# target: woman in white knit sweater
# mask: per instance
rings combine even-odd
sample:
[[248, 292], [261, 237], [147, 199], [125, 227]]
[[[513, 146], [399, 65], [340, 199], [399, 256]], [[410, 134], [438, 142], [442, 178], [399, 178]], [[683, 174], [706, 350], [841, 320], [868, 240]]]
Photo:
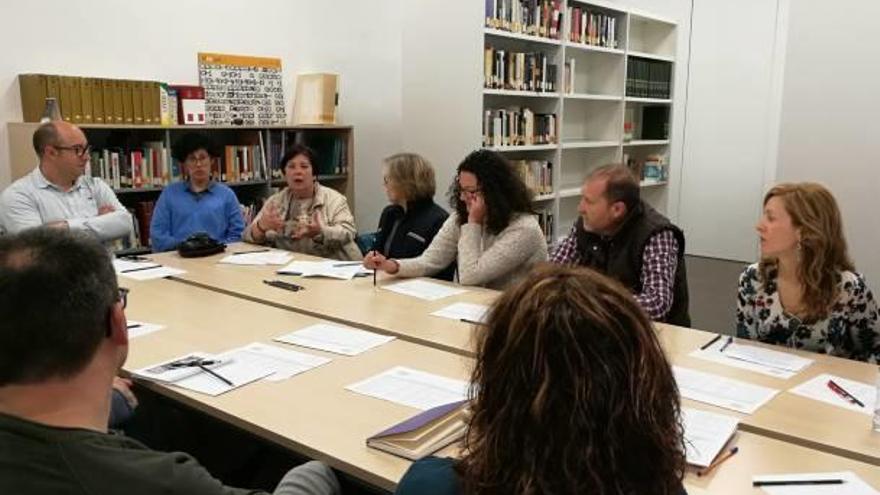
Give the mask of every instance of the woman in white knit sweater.
[[462, 284], [504, 289], [536, 262], [546, 261], [548, 256], [546, 241], [533, 210], [529, 191], [508, 162], [500, 154], [487, 150], [479, 150], [468, 155], [458, 167], [456, 178], [450, 189], [450, 203], [454, 210], [421, 256], [409, 259], [389, 259], [377, 252], [371, 252], [364, 258], [364, 267], [371, 269], [377, 269], [403, 277], [431, 276], [457, 260], [457, 279]]

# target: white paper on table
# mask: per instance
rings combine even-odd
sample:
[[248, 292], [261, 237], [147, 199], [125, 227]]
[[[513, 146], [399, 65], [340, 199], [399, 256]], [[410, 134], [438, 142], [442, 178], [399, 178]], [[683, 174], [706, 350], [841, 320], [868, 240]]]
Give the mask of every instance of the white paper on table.
[[127, 330], [129, 339], [143, 336], [155, 332], [164, 328], [164, 326], [162, 325], [132, 320], [127, 320]]
[[423, 410], [466, 399], [469, 386], [467, 382], [449, 378], [401, 366], [397, 366], [363, 381], [347, 386], [345, 389], [361, 394]]
[[782, 379], [789, 379], [815, 361], [779, 351], [735, 343], [728, 345], [724, 352], [720, 352], [726, 343], [727, 339], [720, 339], [712, 345], [704, 350], [698, 349], [690, 353], [691, 356], [729, 366], [756, 372]]
[[465, 320], [473, 322], [484, 323], [487, 316], [489, 307], [485, 305], [461, 302], [457, 302], [431, 313], [431, 315], [442, 317], [454, 320]]
[[331, 260], [329, 261], [294, 261], [285, 266], [277, 271], [278, 274], [299, 275], [303, 277], [322, 277], [333, 278], [343, 280], [350, 280], [359, 274], [365, 273], [366, 275], [373, 272], [364, 268], [360, 265], [351, 265], [345, 262]]
[[292, 254], [288, 252], [279, 250], [271, 250], [273, 251], [233, 254], [228, 255], [218, 261], [218, 263], [238, 265], [251, 265], [255, 266], [276, 265], [283, 265], [291, 261]]
[[395, 337], [378, 334], [339, 325], [320, 323], [277, 337], [273, 340], [285, 343], [307, 347], [350, 356], [354, 356], [395, 339]]
[[273, 373], [264, 379], [268, 381], [282, 381], [296, 375], [333, 361], [329, 358], [321, 357], [260, 343], [253, 343], [244, 347], [230, 351], [232, 359], [238, 362], [244, 361], [253, 366], [261, 366], [274, 369]]
[[779, 393], [778, 389], [769, 388], [727, 378], [717, 375], [698, 371], [673, 365], [674, 374], [681, 396], [693, 400], [744, 413], [751, 414]]
[[125, 273], [118, 273], [119, 276], [141, 281], [163, 278], [183, 274], [187, 271], [169, 267], [159, 266], [158, 267]]
[[446, 285], [420, 280], [411, 280], [390, 285], [385, 285], [383, 288], [391, 291], [425, 300], [432, 301], [467, 292], [467, 290], [459, 287], [451, 287]]
[[[822, 374], [789, 390], [791, 393], [869, 415], [873, 414], [876, 401], [876, 388], [872, 385], [847, 379], [829, 374]], [[832, 380], [838, 385], [862, 402], [864, 407], [854, 404], [838, 395], [828, 387], [828, 380]]]
[[681, 410], [684, 427], [684, 433], [687, 461], [690, 464], [701, 467], [708, 467], [724, 447], [735, 432], [738, 424], [737, 418], [692, 408], [682, 407]]
[[119, 274], [124, 271], [129, 270], [134, 270], [144, 268], [163, 266], [158, 263], [150, 261], [134, 261], [117, 258], [113, 260], [114, 269], [118, 275]]
[[[134, 371], [133, 374], [142, 377], [172, 384], [179, 387], [214, 396], [224, 393], [272, 374], [274, 369], [245, 360], [235, 361], [233, 351], [212, 356], [201, 352], [195, 352]], [[183, 359], [193, 358], [216, 360], [220, 362], [206, 367], [234, 384], [230, 385], [198, 367], [191, 367], [172, 369], [163, 369], [163, 365]]]
[[805, 473], [753, 476], [752, 481], [800, 481], [834, 479], [841, 479], [845, 483], [830, 485], [799, 485], [777, 486], [766, 486], [760, 487], [764, 492], [770, 495], [879, 495], [876, 491], [857, 475], [849, 471], [842, 472], [812, 473]]

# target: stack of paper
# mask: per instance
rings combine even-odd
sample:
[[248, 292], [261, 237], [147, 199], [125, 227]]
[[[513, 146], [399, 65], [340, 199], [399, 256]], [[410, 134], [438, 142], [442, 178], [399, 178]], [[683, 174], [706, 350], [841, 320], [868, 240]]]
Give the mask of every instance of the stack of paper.
[[395, 339], [391, 336], [381, 335], [373, 333], [339, 325], [319, 323], [309, 326], [297, 331], [277, 337], [273, 340], [285, 343], [307, 347], [350, 356], [356, 355]]
[[277, 271], [278, 274], [293, 275], [299, 275], [303, 277], [324, 277], [345, 280], [350, 280], [360, 274], [369, 274], [373, 272], [364, 268], [360, 265], [353, 265], [350, 263], [335, 261], [293, 261]]
[[690, 355], [699, 358], [742, 369], [748, 370], [783, 379], [790, 378], [807, 367], [815, 361], [788, 353], [746, 344], [732, 343], [725, 347], [727, 339], [720, 339], [707, 349], [693, 351]]
[[432, 313], [432, 315], [460, 321], [462, 320], [470, 322], [485, 323], [485, 319], [487, 315], [489, 307], [485, 305], [469, 303], [458, 302], [445, 307]]
[[167, 277], [187, 273], [183, 270], [166, 267], [150, 261], [132, 261], [121, 259], [114, 259], [113, 264], [117, 275], [141, 281]]
[[454, 287], [422, 280], [410, 280], [390, 285], [386, 285], [382, 288], [398, 293], [430, 301], [432, 301], [467, 292], [467, 290], [459, 287]]
[[[863, 480], [853, 472], [846, 471], [844, 472], [812, 473], [806, 473], [753, 476], [753, 485], [760, 488], [769, 495], [878, 495], [876, 491]], [[824, 480], [836, 482], [832, 484], [821, 484], [815, 482]]]
[[687, 462], [698, 467], [708, 467], [735, 433], [738, 423], [736, 418], [691, 408], [682, 407], [681, 411], [684, 427], [684, 433], [686, 448]]
[[288, 252], [280, 250], [270, 250], [263, 252], [251, 252], [233, 253], [219, 260], [219, 263], [239, 265], [252, 265], [256, 266], [275, 265], [283, 265], [289, 262], [292, 258], [292, 254]]
[[[789, 392], [798, 395], [868, 415], [873, 414], [873, 409], [877, 399], [875, 386], [847, 379], [829, 374], [822, 374], [789, 390]], [[833, 380], [838, 385], [858, 399], [865, 406], [860, 406], [851, 402], [834, 392], [828, 385], [829, 380]]]
[[[275, 368], [257, 365], [245, 359], [236, 361], [227, 353], [214, 356], [200, 352], [194, 352], [158, 364], [134, 371], [133, 374], [143, 378], [164, 382], [180, 387], [209, 395], [216, 396], [265, 377], [275, 372]], [[189, 366], [185, 364], [199, 360], [212, 363], [204, 365], [209, 371], [197, 366]]]
[[777, 394], [779, 390], [756, 385], [715, 375], [677, 366], [673, 366], [673, 370], [681, 396], [689, 399], [748, 414], [753, 413]]
[[128, 335], [129, 339], [140, 337], [157, 331], [163, 329], [165, 326], [132, 320], [128, 320], [127, 325]]
[[465, 400], [467, 396], [469, 386], [467, 382], [448, 378], [405, 367], [398, 366], [363, 381], [347, 386], [347, 390], [418, 409], [425, 410], [442, 405]]

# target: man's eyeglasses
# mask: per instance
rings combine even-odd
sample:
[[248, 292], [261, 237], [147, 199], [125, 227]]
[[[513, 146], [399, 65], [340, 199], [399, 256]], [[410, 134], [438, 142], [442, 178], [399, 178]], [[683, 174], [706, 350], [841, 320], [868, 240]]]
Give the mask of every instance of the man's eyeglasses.
[[188, 164], [193, 165], [201, 164], [206, 165], [210, 165], [212, 161], [212, 157], [209, 155], [191, 155], [186, 158], [185, 162]]
[[[122, 302], [122, 308], [125, 309], [127, 305], [127, 296], [130, 291], [128, 288], [120, 287], [118, 289], [118, 296], [117, 301]], [[108, 311], [108, 317], [106, 333], [106, 337], [110, 337], [112, 334], [112, 327], [110, 322], [112, 313], [112, 306]]]
[[53, 147], [59, 150], [68, 150], [73, 152], [77, 157], [82, 157], [90, 153], [91, 149], [91, 145], [87, 144], [85, 145], [81, 145], [77, 144], [72, 146], [61, 146], [53, 145]]

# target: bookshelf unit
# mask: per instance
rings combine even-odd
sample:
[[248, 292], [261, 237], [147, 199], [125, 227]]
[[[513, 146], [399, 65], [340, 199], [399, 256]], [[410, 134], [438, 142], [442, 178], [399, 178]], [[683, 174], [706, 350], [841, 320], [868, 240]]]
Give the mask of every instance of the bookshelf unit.
[[[94, 151], [89, 165], [93, 176], [101, 176], [94, 161], [105, 150], [113, 150], [123, 154], [153, 146], [158, 150], [154, 156], [164, 155], [169, 175], [150, 183], [142, 182], [140, 186], [110, 183], [121, 203], [127, 208], [134, 210], [140, 204], [157, 200], [164, 184], [179, 178], [179, 166], [170, 157], [171, 145], [183, 134], [189, 132], [202, 132], [212, 137], [216, 142], [220, 156], [215, 162], [214, 179], [229, 160], [246, 161], [258, 169], [246, 174], [237, 172], [218, 181], [232, 188], [245, 210], [246, 217], [254, 215], [266, 197], [286, 185], [279, 162], [284, 150], [294, 143], [305, 144], [315, 149], [317, 156], [314, 171], [321, 184], [335, 189], [346, 196], [350, 207], [354, 210], [354, 197], [353, 128], [349, 126], [276, 126], [262, 127], [240, 126], [197, 126], [119, 125], [79, 124]], [[39, 123], [9, 123], [7, 127], [9, 142], [9, 156], [12, 181], [31, 172], [39, 162], [32, 147], [32, 136]]]
[[[504, 153], [511, 162], [550, 161], [552, 191], [535, 191], [534, 202], [543, 222], [551, 222], [545, 229], [549, 243], [566, 235], [576, 218], [582, 182], [589, 171], [606, 163], [626, 163], [641, 175], [642, 196], [647, 202], [664, 212], [669, 169], [672, 107], [675, 98], [673, 80], [678, 30], [674, 21], [620, 5], [601, 1], [561, 0], [555, 3], [563, 20], [555, 38], [525, 34], [521, 25], [513, 22], [516, 10], [530, 3], [522, 0], [488, 0], [484, 20], [484, 88], [482, 96], [483, 147]], [[524, 92], [485, 83], [496, 61], [485, 61], [486, 48], [491, 47], [497, 50], [546, 54], [547, 63], [556, 65], [554, 89], [548, 92]], [[556, 115], [555, 142], [542, 144], [496, 145], [493, 135], [498, 109], [513, 110], [527, 108], [538, 114], [551, 113]], [[497, 7], [510, 22], [499, 20]], [[632, 87], [633, 78], [643, 86]], [[576, 9], [580, 9], [581, 17], [575, 18]]]

